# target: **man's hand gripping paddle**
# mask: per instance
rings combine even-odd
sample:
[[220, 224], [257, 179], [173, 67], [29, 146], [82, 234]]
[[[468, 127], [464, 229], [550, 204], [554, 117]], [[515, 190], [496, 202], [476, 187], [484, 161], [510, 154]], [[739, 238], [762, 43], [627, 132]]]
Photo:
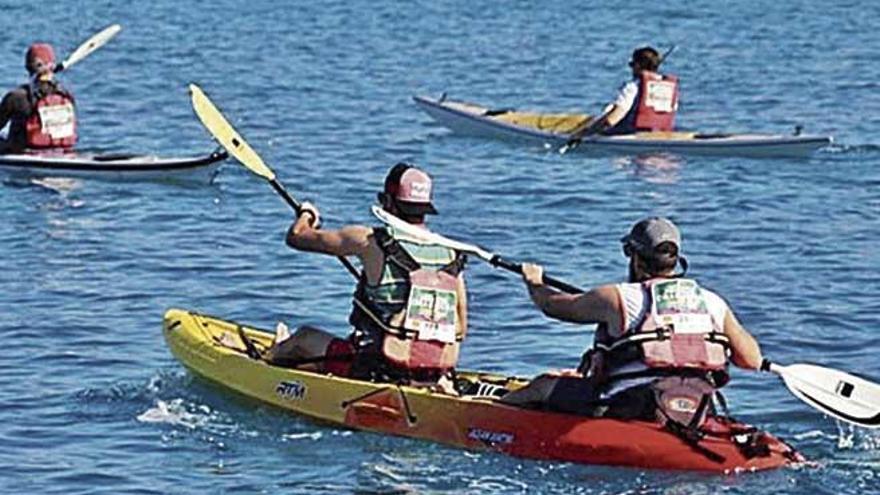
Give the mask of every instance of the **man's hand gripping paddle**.
[[[880, 428], [880, 385], [841, 371], [809, 364], [795, 364], [784, 366], [765, 361], [760, 370], [779, 375], [792, 394], [818, 410], [840, 420], [859, 426], [869, 428]], [[498, 255], [477, 246], [450, 239], [413, 224], [404, 221], [374, 205], [372, 212], [379, 220], [413, 237], [429, 242], [474, 255], [488, 262], [492, 265], [516, 273], [522, 273], [522, 265], [504, 260]], [[583, 293], [582, 289], [544, 275], [544, 283], [568, 293]]]

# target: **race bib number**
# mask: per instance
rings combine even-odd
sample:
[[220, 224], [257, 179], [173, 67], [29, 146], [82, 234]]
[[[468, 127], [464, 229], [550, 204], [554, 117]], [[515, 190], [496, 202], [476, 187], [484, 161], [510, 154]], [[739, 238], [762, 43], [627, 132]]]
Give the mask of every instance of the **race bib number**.
[[43, 106], [38, 109], [41, 125], [42, 132], [54, 139], [63, 139], [73, 136], [75, 131], [74, 126], [75, 118], [74, 107], [70, 102], [64, 104]]
[[675, 83], [667, 81], [648, 81], [646, 87], [646, 94], [645, 105], [651, 108], [658, 112], [672, 112], [674, 109], [674, 105]]
[[652, 293], [656, 322], [661, 326], [672, 326], [675, 333], [706, 333], [712, 330], [712, 321], [705, 301], [698, 285], [693, 280], [678, 279], [657, 283], [652, 286]]
[[417, 339], [438, 341], [453, 344], [456, 340], [457, 305], [456, 278], [446, 273], [427, 270], [418, 270], [410, 274], [411, 287], [406, 309], [406, 317], [404, 323], [404, 328], [418, 332]]

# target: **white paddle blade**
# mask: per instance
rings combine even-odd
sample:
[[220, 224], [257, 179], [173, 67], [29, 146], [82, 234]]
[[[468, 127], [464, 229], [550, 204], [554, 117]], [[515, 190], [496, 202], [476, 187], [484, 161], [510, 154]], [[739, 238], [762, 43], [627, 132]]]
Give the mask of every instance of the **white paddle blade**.
[[373, 205], [372, 212], [379, 220], [411, 237], [422, 240], [427, 243], [435, 244], [447, 247], [462, 252], [473, 254], [487, 261], [491, 261], [494, 255], [479, 247], [450, 239], [430, 231], [422, 226], [411, 224], [387, 212], [379, 206]]
[[66, 59], [61, 63], [62, 69], [66, 69], [85, 58], [96, 50], [104, 45], [119, 33], [121, 29], [120, 24], [114, 24], [97, 33], [82, 44]]
[[808, 364], [797, 364], [786, 366], [772, 364], [770, 370], [780, 375], [791, 392], [800, 399], [827, 414], [843, 421], [867, 428], [880, 428], [880, 385], [841, 371]]
[[224, 148], [241, 163], [254, 173], [271, 181], [275, 181], [275, 174], [263, 161], [260, 157], [230, 124], [218, 109], [196, 84], [190, 84], [189, 88], [191, 93], [192, 107], [204, 126], [220, 145]]

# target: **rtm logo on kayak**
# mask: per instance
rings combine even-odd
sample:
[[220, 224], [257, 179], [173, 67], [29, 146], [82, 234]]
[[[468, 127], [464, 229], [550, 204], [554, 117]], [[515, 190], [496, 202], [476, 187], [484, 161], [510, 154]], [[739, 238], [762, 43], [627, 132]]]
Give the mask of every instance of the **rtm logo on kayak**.
[[298, 381], [283, 381], [278, 383], [275, 389], [275, 393], [284, 400], [301, 400], [305, 398], [306, 393], [306, 389], [305, 385]]
[[504, 432], [498, 432], [471, 427], [469, 428], [467, 437], [472, 440], [479, 441], [489, 445], [511, 444], [515, 441], [515, 434]]

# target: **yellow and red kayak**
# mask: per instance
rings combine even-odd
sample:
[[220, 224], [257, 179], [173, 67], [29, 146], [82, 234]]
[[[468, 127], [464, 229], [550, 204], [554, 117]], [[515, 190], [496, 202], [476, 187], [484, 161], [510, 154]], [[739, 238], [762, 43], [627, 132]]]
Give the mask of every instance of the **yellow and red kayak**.
[[[362, 381], [270, 365], [254, 355], [271, 345], [272, 333], [181, 309], [171, 309], [165, 314], [163, 333], [171, 352], [194, 374], [245, 395], [315, 419], [351, 428], [429, 440], [467, 449], [495, 451], [526, 458], [659, 469], [735, 472], [776, 468], [804, 461], [803, 457], [786, 443], [767, 433], [726, 418], [714, 417], [709, 420], [705, 437], [695, 447], [657, 423], [586, 417], [512, 407], [484, 397], [454, 396], [423, 388]], [[514, 389], [525, 386], [526, 380], [483, 373], [459, 372], [460, 379], [491, 383]]]

